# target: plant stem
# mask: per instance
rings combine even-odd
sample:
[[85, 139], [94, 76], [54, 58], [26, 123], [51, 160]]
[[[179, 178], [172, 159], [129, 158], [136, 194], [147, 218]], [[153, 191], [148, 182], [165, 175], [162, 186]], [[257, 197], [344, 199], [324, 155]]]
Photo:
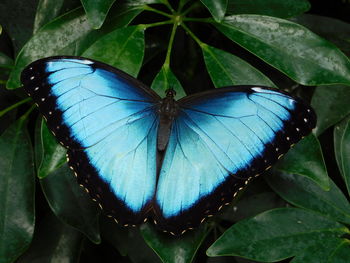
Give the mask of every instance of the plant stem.
[[209, 17], [207, 18], [197, 18], [185, 17], [181, 20], [188, 22], [196, 22], [211, 23], [215, 23], [215, 20], [214, 19]]
[[169, 68], [170, 64], [170, 60], [171, 52], [173, 44], [173, 43], [178, 25], [177, 21], [173, 21], [173, 27], [171, 33], [170, 39], [169, 42], [166, 56], [165, 60], [164, 65], [165, 68]]
[[36, 108], [36, 105], [34, 104], [20, 117], [21, 121], [25, 121], [28, 117], [31, 112]]
[[29, 97], [27, 98], [22, 100], [12, 105], [1, 111], [0, 112], [0, 117], [1, 117], [8, 112], [17, 107], [21, 105], [30, 101], [31, 101], [31, 98]]
[[164, 21], [148, 24], [141, 24], [139, 25], [146, 29], [152, 27], [160, 26], [165, 25], [172, 24], [173, 22], [173, 20], [166, 20], [168, 21]]
[[172, 18], [172, 15], [162, 11], [154, 8], [150, 6], [146, 5], [145, 7], [144, 5], [144, 10], [152, 12], [165, 16], [169, 18]]
[[162, 3], [167, 6], [167, 7], [174, 15], [175, 11], [172, 7], [168, 1], [169, 0], [162, 0]]
[[188, 34], [195, 40], [198, 45], [202, 47], [202, 46], [206, 44], [200, 40], [187, 26], [183, 23], [181, 23], [181, 25]]

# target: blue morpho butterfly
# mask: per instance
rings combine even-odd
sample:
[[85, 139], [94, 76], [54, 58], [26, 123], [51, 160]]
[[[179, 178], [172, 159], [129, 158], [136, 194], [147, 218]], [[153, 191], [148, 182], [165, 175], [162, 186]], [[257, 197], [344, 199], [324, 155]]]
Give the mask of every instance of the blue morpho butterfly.
[[21, 79], [25, 90], [38, 105], [47, 122], [48, 126], [57, 138], [68, 150], [67, 155], [69, 164], [76, 174], [78, 182], [87, 189], [93, 199], [97, 200], [109, 216], [124, 225], [134, 225], [139, 224], [151, 217], [160, 230], [178, 234], [194, 227], [229, 203], [250, 179], [266, 170], [294, 144], [311, 131], [316, 122], [316, 116], [312, 108], [299, 99], [291, 97], [288, 93], [269, 88], [257, 86], [234, 86], [212, 90], [188, 96], [177, 101], [174, 100], [174, 90], [167, 91], [165, 98], [161, 99], [155, 92], [127, 74], [103, 63], [79, 57], [49, 57], [33, 62], [22, 73]]

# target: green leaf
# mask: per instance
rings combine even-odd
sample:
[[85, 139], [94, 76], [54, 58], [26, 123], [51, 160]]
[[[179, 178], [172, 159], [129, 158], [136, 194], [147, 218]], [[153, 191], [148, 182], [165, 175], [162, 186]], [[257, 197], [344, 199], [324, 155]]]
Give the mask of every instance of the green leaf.
[[[342, 258], [334, 257], [334, 255], [336, 252], [346, 241], [343, 239], [335, 237], [329, 237], [322, 240], [322, 242], [309, 246], [303, 253], [296, 256], [290, 263], [328, 263], [332, 262], [336, 263], [343, 262], [342, 259], [348, 258], [348, 255]], [[343, 263], [348, 262], [347, 260]]]
[[12, 262], [18, 257], [27, 249], [31, 242], [34, 230], [35, 214], [34, 202], [35, 188], [35, 180], [33, 160], [33, 156], [30, 139], [26, 129], [26, 123], [25, 119], [21, 118], [4, 131], [0, 138], [0, 150], [1, 154], [0, 161], [0, 227], [0, 263]]
[[272, 262], [288, 258], [298, 254], [302, 254], [305, 249], [311, 245], [324, 242], [322, 240], [332, 237], [339, 237], [345, 233], [349, 233], [348, 229], [342, 225], [330, 219], [308, 211], [303, 209], [291, 208], [279, 208], [264, 212], [252, 218], [240, 221], [227, 230], [207, 251], [207, 256], [238, 256], [264, 262]]
[[144, 26], [140, 25], [136, 26], [132, 26], [124, 28], [118, 29], [104, 36], [98, 40], [86, 50], [83, 54], [84, 57], [86, 57], [104, 62], [120, 69], [135, 77], [136, 77], [142, 65], [145, 44], [144, 41]]
[[17, 89], [20, 85], [20, 75], [23, 68], [31, 62], [37, 59], [53, 55], [70, 55], [74, 53], [74, 44], [80, 39], [84, 37], [92, 30], [86, 18], [82, 9], [78, 8], [54, 20], [40, 29], [25, 45], [17, 57], [15, 67], [11, 73], [10, 77], [7, 83], [7, 89]]
[[299, 207], [316, 211], [335, 220], [346, 224], [350, 224], [350, 205], [348, 201], [341, 191], [331, 179], [329, 191], [325, 191], [308, 178], [301, 176], [282, 173], [277, 173], [277, 174], [266, 176], [266, 179], [273, 190], [279, 194], [283, 198], [290, 203]]
[[224, 51], [207, 45], [203, 43], [201, 46], [205, 62], [210, 76], [216, 88], [221, 87], [236, 85], [259, 85], [271, 87], [276, 87], [272, 81], [267, 77], [255, 68], [248, 63], [238, 57], [235, 56], [230, 53]]
[[65, 163], [66, 163], [66, 150], [62, 145], [58, 144], [56, 139], [48, 128], [46, 124], [43, 119], [41, 127], [41, 146], [43, 151], [42, 154], [42, 158], [38, 170], [37, 174], [40, 179], [45, 177]]
[[60, 12], [64, 2], [64, 0], [39, 0], [36, 12], [33, 31], [35, 33], [44, 25], [54, 19], [59, 13]]
[[309, 10], [311, 6], [307, 0], [283, 0], [285, 1], [277, 0], [230, 0], [228, 5], [227, 12], [229, 14], [254, 14], [271, 16], [283, 18], [288, 18], [297, 15], [301, 14]]
[[280, 207], [286, 207], [286, 202], [282, 199], [274, 192], [265, 192], [249, 195], [247, 196], [246, 191], [234, 206], [229, 206], [229, 209], [225, 209], [225, 212], [219, 217], [226, 220], [232, 222], [236, 222], [244, 219], [250, 217], [254, 216], [267, 210]]
[[203, 226], [196, 230], [179, 237], [174, 237], [162, 234], [157, 231], [152, 227], [148, 224], [143, 224], [140, 230], [143, 237], [145, 241], [157, 254], [164, 263], [176, 263], [178, 262], [191, 263], [197, 251], [210, 229]]
[[322, 86], [316, 88], [312, 98], [311, 105], [314, 109], [316, 113], [317, 117], [317, 124], [314, 133], [318, 136], [324, 132], [328, 128], [338, 122], [350, 113], [350, 105], [349, 101], [350, 93], [350, 86]]
[[94, 29], [97, 29], [101, 27], [106, 17], [109, 10], [115, 1], [116, 0], [81, 0], [83, 6], [85, 10], [89, 22]]
[[93, 242], [97, 244], [100, 243], [99, 226], [98, 224], [99, 212], [96, 206], [92, 201], [88, 194], [78, 185], [76, 179], [73, 175], [72, 171], [69, 169], [67, 163], [51, 173], [50, 175], [40, 180], [42, 189], [51, 209], [60, 220], [74, 227], [84, 234]]
[[206, 7], [214, 18], [215, 20], [219, 22], [220, 21], [224, 18], [226, 11], [227, 5], [228, 0], [201, 0], [201, 1]]
[[319, 141], [314, 135], [310, 134], [294, 146], [274, 167], [276, 169], [291, 174], [296, 174], [308, 177], [315, 182], [325, 190], [329, 189], [329, 179], [323, 157], [322, 152]]
[[335, 126], [334, 133], [334, 147], [336, 160], [340, 171], [342, 176], [344, 180], [349, 194], [350, 194], [350, 118], [346, 118], [340, 123]]
[[29, 0], [25, 2], [25, 6], [18, 1], [4, 0], [0, 1], [0, 23], [3, 29], [8, 33], [11, 38], [13, 46], [16, 55], [18, 51], [22, 47], [31, 36], [33, 31], [33, 23], [36, 10], [37, 0]]
[[186, 96], [186, 94], [181, 84], [169, 67], [163, 65], [161, 69], [156, 76], [153, 81], [151, 87], [155, 92], [157, 92], [159, 96], [164, 97], [165, 95], [166, 90], [171, 88], [175, 90], [176, 94], [175, 99], [177, 100], [181, 98]]
[[118, 10], [111, 19], [99, 30], [94, 30], [90, 27], [82, 8], [78, 8], [59, 17], [41, 28], [26, 44], [21, 51], [16, 60], [15, 68], [11, 73], [7, 86], [8, 89], [14, 89], [20, 87], [20, 74], [24, 67], [34, 60], [44, 57], [55, 55], [80, 55], [94, 42], [103, 35], [109, 32], [113, 29], [125, 26], [142, 11], [138, 8], [126, 9], [126, 6], [119, 6]]
[[105, 216], [101, 216], [100, 219], [101, 237], [102, 235], [103, 239], [108, 241], [113, 247], [117, 249], [119, 253], [123, 256], [127, 256], [130, 245], [129, 242], [126, 242], [128, 238], [129, 234], [128, 228], [122, 226], [117, 223], [111, 218]]
[[154, 252], [145, 242], [140, 233], [139, 228], [129, 228], [127, 232], [127, 237], [124, 237], [123, 242], [127, 243], [127, 254], [132, 262], [135, 263], [156, 263], [161, 262], [158, 257]]
[[0, 68], [11, 69], [13, 67], [14, 63], [13, 59], [4, 54], [5, 53], [0, 52]]
[[33, 241], [31, 245], [24, 255], [22, 255], [16, 263], [57, 263], [55, 262], [74, 263], [79, 262], [80, 254], [83, 241], [83, 235], [75, 229], [59, 221], [54, 215], [51, 214], [44, 217], [36, 227]]
[[301, 84], [308, 85], [343, 84], [350, 85], [350, 63], [348, 58], [333, 44], [321, 38], [304, 27], [289, 21], [273, 17], [254, 15], [237, 15], [226, 17], [220, 24], [216, 22], [215, 26], [225, 35], [230, 39], [282, 72], [292, 79]]
[[347, 263], [350, 262], [350, 252], [349, 254], [350, 248], [350, 240], [346, 239], [348, 240], [343, 240], [342, 244], [339, 244], [339, 245], [336, 250], [332, 255], [329, 262], [343, 263]]
[[350, 55], [350, 42], [348, 41], [350, 33], [350, 24], [339, 20], [334, 18], [328, 17], [309, 14], [304, 14], [294, 18], [292, 20], [297, 23], [303, 25], [315, 33], [336, 44], [345, 54]]

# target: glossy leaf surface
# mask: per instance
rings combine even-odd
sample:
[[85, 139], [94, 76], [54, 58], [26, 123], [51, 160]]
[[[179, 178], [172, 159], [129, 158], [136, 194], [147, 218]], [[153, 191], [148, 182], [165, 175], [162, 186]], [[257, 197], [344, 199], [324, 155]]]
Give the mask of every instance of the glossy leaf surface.
[[348, 201], [341, 191], [334, 182], [330, 179], [330, 187], [328, 191], [325, 191], [312, 181], [306, 177], [281, 173], [277, 173], [279, 174], [266, 176], [266, 178], [273, 190], [290, 203], [296, 206], [316, 211], [335, 220], [346, 224], [350, 224], [350, 205]]
[[50, 175], [40, 180], [42, 189], [51, 209], [57, 217], [66, 223], [74, 227], [86, 235], [93, 243], [100, 243], [99, 227], [98, 224], [99, 213], [98, 209], [89, 196], [77, 183], [72, 171], [69, 169], [67, 163], [51, 173]]
[[34, 234], [34, 238], [32, 243], [28, 250], [21, 256], [17, 263], [57, 263], [61, 262], [68, 263], [75, 263], [79, 261], [83, 239], [83, 235], [75, 229], [58, 220], [54, 215], [51, 214], [43, 218], [42, 222], [37, 227]]
[[234, 255], [259, 261], [268, 262], [276, 261], [288, 258], [301, 253], [308, 247], [315, 244], [319, 244], [324, 238], [338, 237], [350, 231], [346, 227], [332, 220], [315, 213], [309, 212], [307, 210], [292, 208], [277, 208], [279, 209], [270, 210], [260, 214], [252, 218], [240, 221], [227, 230], [207, 251], [207, 255], [212, 256], [217, 256]]
[[335, 155], [338, 166], [339, 169], [343, 178], [349, 194], [350, 194], [350, 162], [349, 164], [350, 156], [350, 118], [347, 118], [335, 126], [334, 131], [334, 143]]
[[306, 0], [286, 0], [282, 1], [278, 0], [230, 0], [227, 9], [227, 13], [232, 14], [256, 14], [265, 15], [283, 18], [287, 18], [304, 13], [310, 9], [310, 3]]
[[83, 53], [83, 56], [89, 58], [104, 62], [110, 65], [120, 69], [135, 77], [136, 77], [141, 67], [144, 53], [144, 26], [131, 26], [124, 28], [118, 29], [104, 36], [98, 40]]
[[110, 8], [115, 1], [116, 0], [81, 0], [82, 3], [86, 13], [89, 22], [94, 29], [96, 29], [100, 28], [104, 21]]
[[276, 87], [272, 81], [267, 77], [255, 68], [248, 63], [238, 57], [219, 49], [203, 44], [201, 46], [203, 54], [207, 69], [215, 87], [222, 87], [236, 85], [260, 85], [270, 87]]
[[[350, 63], [348, 58], [335, 46], [331, 43], [321, 38], [307, 29], [295, 23], [285, 20], [273, 17], [253, 15], [234, 15], [225, 18], [220, 24], [214, 24], [220, 31], [230, 39], [282, 72], [292, 79], [301, 84], [307, 85], [330, 84], [350, 84]], [[313, 48], [305, 48], [306, 46]]]
[[181, 84], [169, 67], [163, 65], [163, 66], [154, 79], [152, 83], [151, 88], [156, 92], [157, 92], [160, 97], [164, 97], [167, 89], [172, 88], [176, 91], [176, 97], [175, 97], [177, 100], [185, 96], [186, 96], [185, 92], [183, 89]]
[[0, 138], [0, 149], [1, 153], [0, 162], [0, 227], [0, 263], [12, 262], [18, 257], [27, 249], [31, 242], [34, 230], [35, 211], [34, 204], [35, 185], [34, 174], [33, 155], [30, 140], [26, 130], [26, 121], [21, 118], [4, 131]]
[[350, 113], [350, 105], [349, 101], [350, 95], [350, 86], [321, 86], [316, 88], [312, 98], [311, 105], [315, 111], [318, 118], [316, 127], [314, 130], [314, 132], [317, 136], [321, 134], [328, 128], [338, 122]]
[[43, 120], [42, 122], [40, 132], [40, 136], [42, 152], [42, 157], [38, 169], [37, 174], [39, 178], [44, 178], [52, 172], [61, 166], [66, 162], [66, 150], [62, 145], [58, 144], [56, 138], [52, 134]]
[[191, 263], [199, 247], [202, 243], [207, 234], [210, 229], [204, 225], [198, 229], [189, 232], [179, 237], [174, 237], [161, 233], [157, 231], [152, 227], [148, 224], [141, 225], [141, 233], [145, 241], [157, 254], [164, 263], [176, 263], [178, 262]]
[[350, 44], [347, 40], [350, 34], [350, 24], [334, 18], [323, 16], [316, 15], [312, 14], [303, 14], [292, 19], [293, 21], [306, 27], [315, 33], [336, 44], [345, 54], [350, 55]]
[[290, 263], [324, 263], [335, 262], [333, 263], [348, 262], [342, 260], [348, 260], [348, 255], [341, 255], [341, 259], [337, 253], [338, 249], [342, 249], [344, 243], [349, 243], [345, 240], [337, 237], [327, 237], [321, 242], [310, 246], [306, 249], [304, 253], [296, 256]]
[[321, 149], [320, 144], [318, 140], [314, 135], [310, 134], [294, 146], [274, 167], [275, 169], [286, 172], [292, 174], [297, 174], [308, 177], [315, 182], [324, 189], [327, 190], [329, 187], [329, 180]]
[[212, 15], [216, 21], [221, 21], [224, 17], [225, 15], [228, 2], [228, 0], [201, 0], [201, 1], [206, 7]]
[[36, 33], [41, 27], [55, 18], [59, 13], [64, 3], [64, 0], [39, 0], [35, 17], [34, 24], [33, 32]]
[[[16, 59], [15, 67], [11, 74], [7, 84], [7, 89], [14, 89], [20, 87], [20, 74], [22, 70], [26, 65], [35, 60], [44, 57], [52, 55], [62, 54], [68, 55], [74, 53], [74, 44], [81, 38], [87, 35], [92, 30], [82, 9], [78, 8], [54, 20], [40, 29], [25, 45]], [[45, 45], [45, 49], [41, 48]]]

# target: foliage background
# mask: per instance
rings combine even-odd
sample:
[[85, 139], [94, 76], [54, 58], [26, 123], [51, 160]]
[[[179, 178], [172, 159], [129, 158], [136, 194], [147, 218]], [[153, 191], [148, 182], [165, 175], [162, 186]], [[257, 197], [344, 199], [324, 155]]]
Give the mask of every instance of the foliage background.
[[[139, 0], [135, 1], [107, 0], [33, 0], [25, 1], [3, 0], [0, 4], [0, 133], [0, 262], [239, 262], [350, 262], [350, 206], [349, 202], [350, 184], [350, 63], [347, 57], [350, 51], [349, 1], [267, 0], [207, 0], [195, 1]], [[133, 229], [122, 228], [103, 216], [87, 195], [76, 183], [65, 162], [65, 150], [57, 144], [32, 103], [20, 87], [19, 77], [22, 69], [33, 60], [52, 55], [80, 55], [100, 60], [117, 67], [140, 79], [161, 94], [170, 86], [177, 90], [178, 97], [216, 87], [245, 84], [274, 86], [309, 100], [318, 115], [318, 124], [313, 133], [298, 144], [268, 173], [253, 181], [225, 211], [189, 234], [177, 238], [161, 235], [149, 223]]]

